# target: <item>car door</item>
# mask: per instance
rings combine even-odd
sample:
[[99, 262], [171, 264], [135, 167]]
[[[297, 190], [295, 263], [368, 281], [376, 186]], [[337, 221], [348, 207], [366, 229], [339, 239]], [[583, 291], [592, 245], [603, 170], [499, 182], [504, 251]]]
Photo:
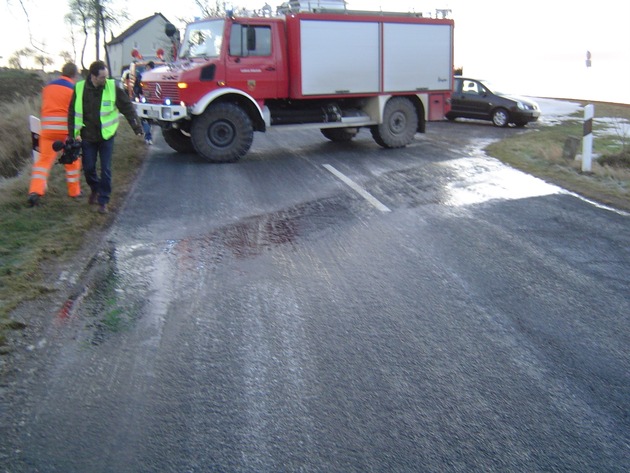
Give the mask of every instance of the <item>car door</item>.
[[227, 82], [228, 86], [243, 90], [256, 99], [263, 99], [276, 98], [278, 93], [277, 67], [275, 55], [272, 46], [272, 25], [251, 25], [234, 23], [231, 29], [230, 36], [229, 53], [227, 61]]
[[484, 117], [489, 113], [489, 107], [486, 94], [487, 90], [481, 83], [475, 80], [462, 78], [456, 80], [455, 91], [452, 100], [452, 110], [456, 111], [459, 115], [471, 118]]
[[451, 95], [451, 108], [450, 113], [459, 116], [464, 112], [465, 108], [465, 104], [463, 103], [462, 90], [462, 85], [463, 79], [459, 78], [455, 78], [454, 82], [453, 91]]

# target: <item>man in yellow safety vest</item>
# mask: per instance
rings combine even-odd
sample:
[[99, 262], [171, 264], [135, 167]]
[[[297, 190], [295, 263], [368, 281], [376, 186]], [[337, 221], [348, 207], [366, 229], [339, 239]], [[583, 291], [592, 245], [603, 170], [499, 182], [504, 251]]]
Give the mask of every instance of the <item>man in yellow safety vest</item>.
[[[142, 125], [128, 96], [112, 79], [108, 78], [109, 70], [103, 61], [96, 61], [90, 65], [88, 78], [76, 84], [68, 115], [68, 135], [82, 142], [84, 176], [91, 190], [89, 204], [99, 204], [98, 212], [107, 213], [107, 206], [111, 196], [112, 160], [114, 139], [119, 123], [119, 113], [123, 114], [136, 134], [140, 136], [144, 135]], [[97, 171], [97, 161], [100, 157], [100, 177]]]

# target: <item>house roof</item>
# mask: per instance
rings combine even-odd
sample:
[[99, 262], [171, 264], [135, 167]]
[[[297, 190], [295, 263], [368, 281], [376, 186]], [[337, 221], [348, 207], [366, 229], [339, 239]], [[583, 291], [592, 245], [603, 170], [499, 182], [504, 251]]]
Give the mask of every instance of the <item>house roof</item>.
[[107, 45], [111, 45], [120, 43], [141, 29], [150, 22], [157, 17], [164, 18], [165, 22], [170, 23], [168, 19], [163, 15], [159, 12], [155, 12], [152, 16], [139, 20], [133, 24], [119, 35], [108, 42]]

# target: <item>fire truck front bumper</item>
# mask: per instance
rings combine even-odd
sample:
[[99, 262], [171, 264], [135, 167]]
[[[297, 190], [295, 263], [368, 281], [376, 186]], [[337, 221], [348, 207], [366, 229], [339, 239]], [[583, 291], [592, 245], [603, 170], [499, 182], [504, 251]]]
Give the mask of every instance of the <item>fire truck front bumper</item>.
[[157, 121], [170, 122], [175, 122], [187, 118], [188, 114], [186, 107], [181, 105], [166, 105], [135, 102], [134, 104], [138, 118]]

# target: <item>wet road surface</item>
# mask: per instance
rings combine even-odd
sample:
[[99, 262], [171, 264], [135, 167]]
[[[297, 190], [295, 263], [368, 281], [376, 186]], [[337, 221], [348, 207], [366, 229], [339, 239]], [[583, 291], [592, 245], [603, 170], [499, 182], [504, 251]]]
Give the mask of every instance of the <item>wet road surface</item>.
[[159, 140], [138, 184], [75, 293], [71, 310], [50, 311], [50, 321], [21, 372], [4, 383], [0, 466], [11, 472], [183, 472], [553, 471], [628, 471], [630, 467], [630, 228], [628, 216], [591, 205], [555, 187], [499, 164], [479, 151], [485, 142], [520, 131], [467, 123], [437, 123], [404, 150], [381, 150], [364, 130], [350, 146], [329, 143], [317, 132], [257, 134], [251, 154], [238, 164], [209, 165], [192, 156], [177, 156]]

